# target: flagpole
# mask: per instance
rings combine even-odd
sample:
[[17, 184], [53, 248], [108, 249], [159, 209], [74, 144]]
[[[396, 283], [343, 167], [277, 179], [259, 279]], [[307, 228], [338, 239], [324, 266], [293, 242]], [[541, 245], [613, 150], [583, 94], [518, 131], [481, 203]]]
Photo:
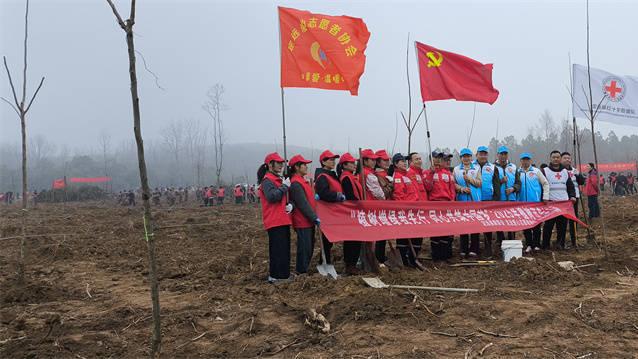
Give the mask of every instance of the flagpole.
[[[281, 97], [282, 119], [283, 142], [284, 158], [285, 162], [284, 163], [284, 175], [288, 174], [287, 173], [287, 154], [286, 131], [285, 110], [284, 93], [284, 89], [280, 82]], [[282, 61], [281, 46], [281, 21], [279, 21], [278, 32], [279, 42], [280, 63]], [[281, 71], [281, 63], [280, 65], [280, 73]], [[280, 75], [281, 77], [281, 72]]]
[[[587, 41], [586, 45], [587, 63], [587, 69], [589, 92], [590, 97], [589, 102], [590, 121], [593, 151], [596, 168], [598, 170], [599, 166], [595, 136], [594, 123], [593, 100], [591, 81], [590, 60], [590, 38], [589, 7], [589, 0], [586, 0], [586, 37]], [[603, 212], [602, 199], [599, 204], [600, 210], [600, 216], [602, 228], [603, 246], [605, 258], [608, 258], [608, 254], [605, 229], [605, 224]], [[600, 185], [599, 180], [595, 182], [599, 194], [600, 192]]]
[[284, 90], [282, 86], [281, 88], [281, 97], [282, 117], [283, 141], [283, 144], [284, 158], [286, 161], [286, 165], [283, 167], [286, 167], [288, 158], [287, 157], [287, 152], [286, 131], [285, 110], [284, 94]]
[[[429, 127], [429, 123], [427, 113], [425, 101], [423, 101], [423, 110], [426, 127], [426, 132], [428, 148], [428, 155], [430, 162], [430, 166], [433, 166], [432, 152], [431, 147], [431, 139]], [[414, 43], [416, 62], [419, 75], [419, 80], [421, 76], [421, 75], [418, 56], [418, 51], [416, 41]]]

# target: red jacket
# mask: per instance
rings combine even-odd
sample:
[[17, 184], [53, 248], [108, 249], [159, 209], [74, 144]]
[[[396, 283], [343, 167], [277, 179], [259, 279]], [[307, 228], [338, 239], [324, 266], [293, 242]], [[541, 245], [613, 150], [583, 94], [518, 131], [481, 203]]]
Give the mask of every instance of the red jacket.
[[598, 185], [599, 180], [598, 176], [596, 172], [592, 171], [587, 178], [584, 191], [585, 195], [590, 196], [595, 196], [599, 194], [599, 190]]
[[392, 198], [393, 200], [404, 201], [418, 201], [419, 197], [417, 188], [417, 184], [410, 179], [407, 172], [396, 167], [393, 179], [394, 187]]
[[417, 190], [418, 196], [419, 201], [427, 201], [428, 199], [422, 174], [422, 170], [417, 170], [412, 167], [408, 169], [407, 174], [414, 184]]
[[217, 191], [217, 197], [224, 197], [225, 195], [225, 189], [222, 187], [220, 187]]
[[431, 201], [454, 201], [456, 193], [455, 184], [452, 173], [448, 169], [442, 168], [432, 170], [428, 170], [424, 171], [425, 179], [425, 187], [428, 193], [428, 199]]
[[[307, 180], [297, 174], [294, 174], [291, 179], [291, 183], [299, 183], [304, 190], [305, 195], [308, 202], [314, 211], [316, 207], [316, 201], [315, 203], [314, 193]], [[306, 217], [303, 214], [300, 210], [295, 209], [292, 213], [291, 220], [292, 220], [292, 224], [295, 229], [310, 228], [314, 227], [314, 223], [313, 223]]]
[[[292, 224], [291, 219], [289, 214], [287, 214], [285, 209], [287, 200], [286, 196], [284, 194], [278, 202], [269, 202], [266, 198], [266, 196], [263, 191], [263, 186], [259, 186], [259, 196], [261, 200], [262, 214], [264, 226], [266, 230], [275, 227]], [[280, 177], [276, 176], [270, 172], [267, 172], [264, 178], [264, 181], [269, 181], [273, 183], [276, 188], [280, 188], [282, 185], [282, 180]]]

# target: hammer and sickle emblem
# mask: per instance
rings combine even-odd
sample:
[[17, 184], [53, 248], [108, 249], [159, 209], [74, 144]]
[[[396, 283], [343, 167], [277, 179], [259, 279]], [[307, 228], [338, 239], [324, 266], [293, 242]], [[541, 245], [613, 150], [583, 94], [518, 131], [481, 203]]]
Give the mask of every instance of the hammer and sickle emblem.
[[[442, 54], [437, 51], [433, 52], [427, 52], [426, 55], [427, 56], [429, 60], [427, 66], [428, 68], [433, 67], [440, 67], [443, 60], [443, 58]], [[439, 56], [437, 58], [436, 54], [437, 55]]]

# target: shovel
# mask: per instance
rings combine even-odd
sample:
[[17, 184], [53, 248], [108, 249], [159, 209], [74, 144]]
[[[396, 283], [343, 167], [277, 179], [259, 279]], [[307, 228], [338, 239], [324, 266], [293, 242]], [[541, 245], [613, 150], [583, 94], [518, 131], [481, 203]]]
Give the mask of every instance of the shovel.
[[320, 235], [319, 241], [320, 243], [320, 249], [321, 253], [322, 263], [319, 263], [316, 267], [320, 275], [325, 276], [329, 276], [333, 278], [333, 279], [337, 279], [338, 275], [335, 268], [333, 264], [328, 264], [326, 258], [324, 250], [323, 241], [323, 237], [322, 239]]
[[424, 271], [425, 271], [425, 267], [423, 265], [418, 259], [411, 239], [409, 239], [408, 242], [410, 250], [414, 258], [415, 265], [419, 270]]
[[373, 288], [388, 288], [411, 289], [418, 289], [434, 291], [457, 292], [461, 292], [465, 293], [470, 292], [478, 292], [478, 289], [456, 288], [434, 287], [417, 286], [405, 285], [389, 285], [384, 283], [377, 277], [372, 278], [370, 277], [362, 277], [362, 280], [369, 286]]
[[393, 244], [394, 241], [390, 240], [388, 240], [389, 250], [390, 248], [387, 258], [386, 262], [384, 263], [388, 268], [393, 269], [398, 269], [403, 268], [403, 261], [400, 253], [396, 247]]

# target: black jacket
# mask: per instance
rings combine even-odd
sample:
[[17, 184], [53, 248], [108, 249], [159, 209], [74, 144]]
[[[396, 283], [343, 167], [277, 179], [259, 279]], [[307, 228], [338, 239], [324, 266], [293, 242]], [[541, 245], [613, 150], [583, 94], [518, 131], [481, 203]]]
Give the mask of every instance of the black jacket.
[[329, 176], [333, 177], [337, 182], [339, 182], [338, 178], [335, 172], [333, 171], [326, 170], [322, 168], [317, 168], [315, 172], [315, 193], [319, 195], [320, 200], [328, 202], [337, 202], [338, 193], [331, 190], [327, 179], [323, 176], [319, 177], [320, 174], [324, 173]]
[[341, 183], [344, 195], [345, 195], [347, 201], [348, 200], [358, 200], [355, 196], [354, 187], [354, 185], [348, 177], [344, 177], [343, 181]]

